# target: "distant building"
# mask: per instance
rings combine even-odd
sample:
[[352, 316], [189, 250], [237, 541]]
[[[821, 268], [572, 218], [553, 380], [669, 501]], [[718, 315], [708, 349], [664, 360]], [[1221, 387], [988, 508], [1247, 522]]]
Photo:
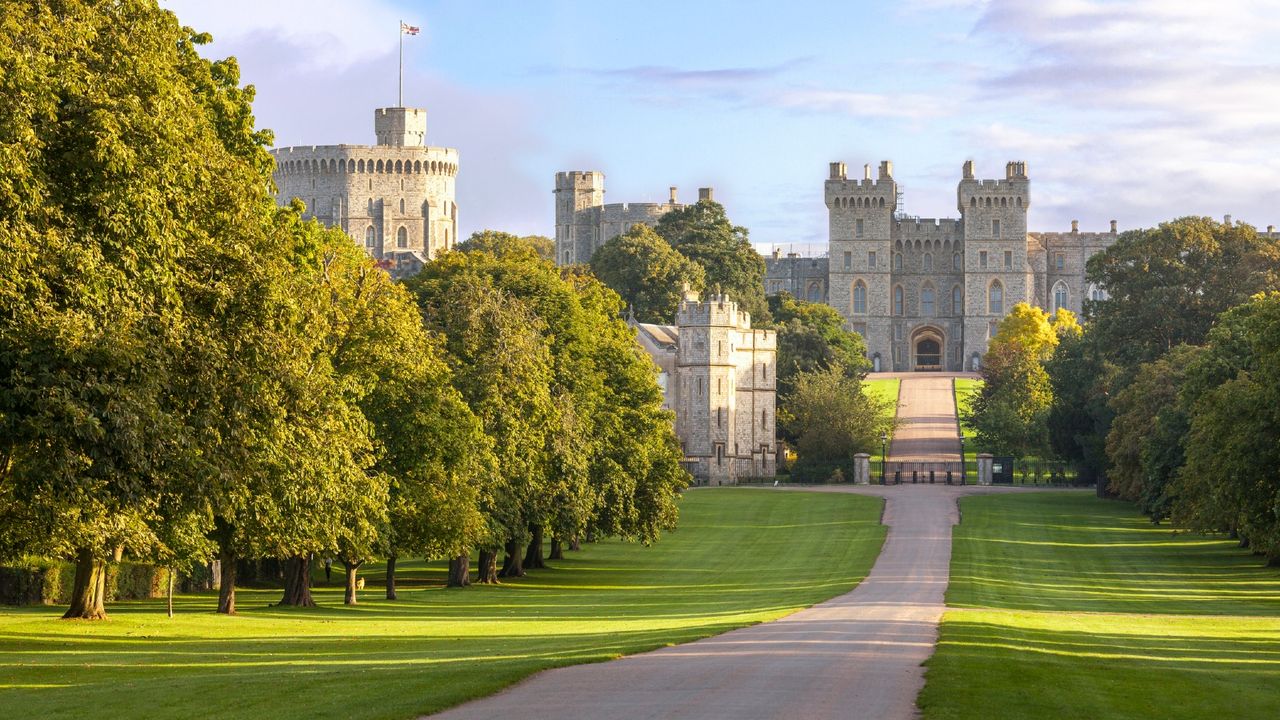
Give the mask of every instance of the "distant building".
[[740, 479], [776, 475], [776, 333], [771, 330], [753, 330], [750, 317], [725, 295], [710, 295], [705, 301], [686, 289], [674, 326], [634, 323], [640, 344], [657, 365], [666, 408], [676, 413], [676, 432], [684, 454], [686, 467], [700, 483], [713, 485], [736, 484]]
[[789, 253], [783, 256], [780, 250], [774, 250], [771, 256], [765, 256], [766, 273], [765, 278], [765, 295], [774, 295], [785, 292], [799, 299], [819, 303], [828, 303], [829, 257], [803, 257], [795, 253]]
[[377, 145], [339, 145], [283, 147], [271, 151], [276, 163], [277, 200], [282, 206], [299, 197], [307, 207], [306, 217], [316, 219], [330, 227], [341, 228], [395, 276], [414, 274], [423, 264], [457, 243], [458, 209], [455, 199], [458, 156], [457, 149], [426, 146], [426, 109], [395, 107], [375, 110], [374, 123]]
[[[604, 203], [604, 173], [597, 171], [568, 171], [557, 173], [555, 179], [555, 240], [557, 265], [587, 264], [597, 248], [609, 240], [626, 232], [637, 224], [656, 225], [659, 219], [669, 211], [686, 207], [677, 200], [677, 187], [670, 187], [668, 203]], [[714, 191], [710, 188], [699, 188], [699, 200], [712, 200]]]

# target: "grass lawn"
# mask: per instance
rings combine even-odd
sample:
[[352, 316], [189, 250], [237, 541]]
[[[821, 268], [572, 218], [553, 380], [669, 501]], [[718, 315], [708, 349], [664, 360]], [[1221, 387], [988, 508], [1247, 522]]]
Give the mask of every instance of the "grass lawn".
[[919, 700], [926, 719], [957, 718], [1280, 718], [1280, 571], [1262, 567], [1260, 560], [1225, 540], [1190, 534], [1174, 534], [1168, 527], [1153, 526], [1128, 504], [1100, 500], [1083, 492], [974, 496], [961, 500], [963, 523], [955, 528], [950, 584], [937, 653], [928, 663], [927, 685]]
[[[878, 378], [863, 381], [864, 390], [868, 396], [879, 399], [887, 403], [896, 416], [897, 403], [900, 385], [900, 378]], [[871, 454], [872, 456], [870, 462], [874, 465], [882, 460], [878, 446]]]
[[175, 619], [165, 618], [163, 599], [109, 605], [110, 620], [98, 623], [59, 621], [60, 607], [0, 609], [0, 703], [14, 717], [409, 718], [491, 692], [547, 667], [597, 661], [707, 636], [778, 617], [849, 590], [869, 572], [883, 542], [879, 499], [839, 494], [781, 493], [743, 489], [708, 489], [688, 492], [681, 505], [681, 527], [651, 548], [611, 541], [586, 546], [554, 567], [499, 586], [444, 590], [444, 567], [402, 562], [400, 602], [383, 602], [373, 574], [359, 606], [343, 607], [341, 587], [317, 588], [318, 610], [270, 609], [280, 591], [238, 591], [239, 616], [214, 615], [215, 598], [209, 594], [179, 597]]

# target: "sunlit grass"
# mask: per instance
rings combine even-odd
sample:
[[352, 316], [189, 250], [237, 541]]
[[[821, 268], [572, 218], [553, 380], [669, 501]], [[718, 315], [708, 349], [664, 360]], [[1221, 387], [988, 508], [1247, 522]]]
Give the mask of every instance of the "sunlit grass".
[[381, 601], [381, 575], [371, 572], [359, 606], [343, 607], [338, 568], [332, 586], [315, 589], [320, 608], [309, 610], [270, 608], [280, 591], [240, 590], [238, 617], [216, 616], [212, 595], [179, 596], [174, 619], [164, 617], [162, 600], [110, 605], [111, 620], [101, 623], [61, 622], [58, 608], [0, 609], [0, 707], [21, 711], [14, 717], [133, 717], [308, 718], [408, 718], [494, 691], [543, 668], [601, 660], [703, 637], [778, 617], [849, 590], [869, 571], [883, 540], [879, 500], [860, 496], [717, 489], [691, 491], [681, 503], [681, 528], [650, 548], [612, 541], [588, 545], [551, 568], [495, 587], [446, 590], [440, 564], [400, 563], [400, 601]]
[[964, 498], [961, 505], [963, 521], [955, 530], [948, 604], [954, 608], [944, 615], [937, 654], [928, 663], [927, 686], [919, 701], [926, 718], [1280, 718], [1280, 573], [1229, 541], [1153, 526], [1128, 504], [1105, 501], [1080, 493], [1039, 493]]
[[[896, 416], [901, 379], [896, 378], [877, 378], [863, 381], [864, 392], [870, 397], [878, 399], [887, 404], [892, 413]], [[877, 446], [871, 453], [870, 461], [873, 465], [882, 461], [881, 448]]]

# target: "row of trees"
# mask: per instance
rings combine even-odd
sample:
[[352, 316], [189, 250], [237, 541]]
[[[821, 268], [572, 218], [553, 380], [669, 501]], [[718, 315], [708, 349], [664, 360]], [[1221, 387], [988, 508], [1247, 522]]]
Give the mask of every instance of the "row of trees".
[[676, 498], [687, 479], [652, 370], [631, 340], [617, 295], [583, 273], [561, 274], [537, 254], [535, 243], [500, 234], [481, 234], [404, 286], [394, 284], [343, 234], [301, 220], [301, 204], [278, 209], [272, 200], [270, 134], [253, 128], [252, 88], [241, 88], [235, 60], [205, 61], [196, 48], [208, 41], [147, 0], [81, 0], [49, 14], [40, 3], [14, 3], [0, 29], [0, 236], [0, 557], [67, 557], [77, 564], [69, 618], [103, 618], [106, 562], [123, 554], [176, 568], [221, 558], [220, 612], [234, 613], [237, 558], [275, 557], [285, 559], [284, 605], [310, 605], [310, 558], [336, 556], [347, 568], [347, 602], [353, 602], [356, 570], [375, 558], [387, 558], [388, 596], [394, 598], [395, 559], [407, 555], [451, 558], [450, 584], [467, 584], [471, 550], [479, 550], [481, 582], [542, 562], [544, 535], [553, 548], [588, 533], [651, 541], [676, 522]]
[[1083, 477], [1098, 481], [1099, 493], [1135, 501], [1156, 523], [1168, 519], [1192, 530], [1229, 532], [1273, 562], [1280, 560], [1280, 418], [1277, 391], [1280, 366], [1280, 243], [1246, 225], [1220, 223], [1208, 218], [1190, 217], [1122, 234], [1114, 245], [1088, 261], [1089, 280], [1108, 289], [1108, 299], [1087, 302], [1084, 331], [1059, 333], [1056, 347], [1042, 358], [1043, 374], [1033, 368], [1040, 420], [1026, 423], [1029, 433], [1043, 432], [1042, 438], [1019, 447], [1016, 433], [1001, 433], [986, 441], [1025, 450], [1042, 449], [1072, 463]]

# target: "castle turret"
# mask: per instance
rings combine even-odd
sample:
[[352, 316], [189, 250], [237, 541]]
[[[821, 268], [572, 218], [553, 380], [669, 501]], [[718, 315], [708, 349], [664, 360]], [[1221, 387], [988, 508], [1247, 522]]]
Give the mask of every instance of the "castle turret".
[[999, 321], [1017, 301], [1035, 302], [1044, 295], [1044, 289], [1035, 287], [1037, 277], [1043, 278], [1044, 253], [1033, 256], [1028, 253], [1027, 232], [1027, 211], [1030, 205], [1029, 180], [1025, 162], [1013, 161], [1006, 164], [1006, 178], [998, 180], [980, 180], [975, 177], [973, 161], [967, 161], [957, 188], [957, 199], [964, 229], [964, 262], [966, 275], [964, 341], [966, 365], [973, 366], [973, 356], [983, 355]]
[[893, 216], [897, 206], [897, 187], [892, 174], [892, 162], [882, 160], [873, 179], [871, 165], [864, 165], [862, 180], [848, 178], [845, 163], [831, 162], [825, 186], [825, 201], [829, 211], [829, 303], [845, 317], [849, 328], [862, 334], [867, 343], [869, 356], [878, 369], [889, 369], [892, 342], [889, 305], [892, 265], [895, 261], [892, 246]]
[[568, 171], [556, 173], [555, 179], [556, 259], [561, 264], [570, 264], [576, 262], [588, 262], [595, 247], [604, 240], [595, 236], [589, 223], [580, 223], [582, 211], [602, 206], [604, 202], [604, 173], [597, 171]]
[[426, 109], [417, 108], [392, 107], [375, 109], [375, 132], [378, 145], [415, 147], [426, 146]]

